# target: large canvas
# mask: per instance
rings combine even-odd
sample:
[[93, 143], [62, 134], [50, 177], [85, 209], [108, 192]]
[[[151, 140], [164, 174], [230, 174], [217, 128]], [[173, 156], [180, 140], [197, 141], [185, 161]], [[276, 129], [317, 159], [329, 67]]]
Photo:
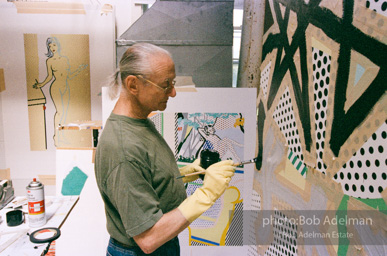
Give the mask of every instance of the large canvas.
[[[254, 231], [257, 242], [251, 245], [250, 256], [262, 254], [271, 255], [364, 255], [386, 255], [386, 211], [387, 163], [385, 159], [387, 122], [386, 74], [387, 44], [385, 33], [387, 24], [385, 2], [381, 1], [288, 1], [266, 0], [265, 4], [266, 12], [264, 29], [260, 87], [258, 99], [257, 156], [260, 161], [255, 165], [259, 171], [254, 180], [254, 189], [258, 222], [262, 220], [261, 211], [270, 212], [275, 220], [296, 218], [311, 213], [325, 217], [331, 214], [347, 219], [352, 217], [359, 218], [369, 216], [374, 222], [356, 225], [346, 222], [321, 225], [294, 225], [287, 220], [267, 230], [258, 224]], [[315, 236], [329, 235], [311, 242], [302, 235], [309, 229]], [[334, 238], [333, 233], [341, 235]]]

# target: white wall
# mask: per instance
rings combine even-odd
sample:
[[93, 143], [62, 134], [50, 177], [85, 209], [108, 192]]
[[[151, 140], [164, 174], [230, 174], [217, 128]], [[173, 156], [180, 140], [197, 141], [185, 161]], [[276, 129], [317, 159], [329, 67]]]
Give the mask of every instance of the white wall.
[[[88, 6], [93, 6], [97, 8], [102, 8], [103, 5], [108, 4], [114, 7], [115, 11], [115, 18], [116, 30], [117, 38], [125, 32], [129, 27], [132, 24], [140, 17], [142, 12], [140, 4], [147, 4], [150, 6], [157, 0], [74, 0], [70, 1], [58, 0], [46, 0], [43, 2], [69, 2], [82, 3]], [[40, 1], [32, 0], [24, 0], [24, 2], [36, 2]], [[0, 3], [7, 3], [9, 0], [0, 0]]]
[[1, 92], [0, 95], [0, 169], [6, 169], [5, 154], [4, 137], [3, 119], [2, 110], [2, 101]]
[[[0, 169], [11, 168], [11, 177], [17, 185], [17, 180], [22, 180], [21, 188], [25, 186], [25, 181], [40, 174], [55, 174], [55, 147], [49, 142], [47, 151], [39, 151], [33, 152], [29, 150], [28, 116], [26, 86], [23, 40], [23, 33], [64, 33], [71, 34], [90, 33], [90, 52], [92, 120], [102, 120], [101, 87], [107, 83], [107, 77], [115, 70], [115, 39], [127, 30], [133, 22], [137, 20], [141, 14], [141, 4], [153, 4], [155, 0], [73, 0], [73, 2], [82, 3], [87, 11], [86, 15], [61, 15], [58, 21], [58, 14], [18, 14], [14, 4], [5, 0], [0, 0], [0, 31], [1, 35], [0, 42], [0, 68], [4, 68], [6, 90], [0, 94]], [[113, 6], [113, 13], [100, 15], [100, 11], [105, 3]], [[47, 135], [50, 141], [53, 132], [48, 130]], [[49, 0], [46, 2], [65, 2], [61, 0]], [[52, 104], [51, 99], [47, 97], [48, 104]]]
[[[56, 151], [58, 176], [64, 178], [68, 175], [75, 166], [88, 176], [86, 180], [78, 202], [61, 228], [61, 236], [56, 242], [56, 256], [81, 255], [88, 255], [93, 256], [106, 255], [106, 250], [109, 239], [109, 235], [106, 228], [106, 220], [103, 202], [98, 189], [94, 173], [94, 165], [92, 161], [93, 150], [74, 150], [60, 149]], [[62, 182], [57, 182], [57, 194], [61, 193]]]
[[117, 39], [131, 26], [129, 25], [133, 24], [142, 14], [142, 10], [140, 4], [147, 4], [151, 6], [156, 0], [106, 0], [104, 1], [99, 1], [103, 4], [110, 4], [116, 7], [115, 10]]
[[[85, 5], [86, 14], [82, 15], [66, 14], [41, 14], [19, 13], [12, 3], [0, 3], [0, 52], [0, 68], [4, 69], [6, 91], [1, 92], [1, 102], [0, 151], [0, 160], [5, 157], [6, 166], [0, 166], [11, 170], [11, 177], [16, 188], [16, 194], [24, 194], [27, 181], [38, 175], [56, 175], [55, 160], [55, 149], [50, 131], [47, 131], [47, 151], [31, 151], [30, 146], [26, 78], [23, 33], [42, 34], [89, 34], [90, 65], [91, 105], [91, 120], [101, 120], [101, 87], [106, 84], [106, 79], [113, 71], [115, 67], [115, 49], [114, 18], [113, 13], [101, 16], [99, 7]], [[50, 97], [47, 97], [47, 109], [52, 103]], [[46, 129], [55, 129], [48, 125]]]

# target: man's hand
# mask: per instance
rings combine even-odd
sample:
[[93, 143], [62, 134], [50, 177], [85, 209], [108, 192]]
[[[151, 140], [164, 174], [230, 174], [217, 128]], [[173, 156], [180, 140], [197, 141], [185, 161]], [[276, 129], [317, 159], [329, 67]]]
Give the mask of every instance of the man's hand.
[[234, 175], [235, 169], [234, 163], [230, 160], [226, 160], [214, 164], [207, 168], [205, 177], [203, 182], [203, 186], [196, 189], [196, 190], [193, 194], [180, 204], [178, 208], [185, 218], [190, 222], [192, 222], [213, 205], [218, 198], [222, 195], [228, 186], [232, 176]]
[[[200, 165], [200, 159], [196, 159], [193, 163], [183, 167], [179, 169], [181, 175], [186, 175], [191, 173], [205, 171]], [[190, 182], [195, 180], [200, 177], [198, 176], [200, 175], [195, 175], [191, 176], [185, 177], [182, 179], [184, 183]]]

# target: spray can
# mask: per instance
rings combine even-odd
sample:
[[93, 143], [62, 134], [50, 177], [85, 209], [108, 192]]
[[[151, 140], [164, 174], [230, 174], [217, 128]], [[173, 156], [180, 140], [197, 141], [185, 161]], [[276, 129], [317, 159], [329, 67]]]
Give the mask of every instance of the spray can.
[[46, 224], [45, 204], [44, 195], [44, 185], [40, 182], [35, 179], [37, 178], [34, 178], [32, 182], [31, 181], [27, 187], [26, 186], [27, 192], [28, 206], [29, 226], [32, 227], [39, 227], [45, 224]]

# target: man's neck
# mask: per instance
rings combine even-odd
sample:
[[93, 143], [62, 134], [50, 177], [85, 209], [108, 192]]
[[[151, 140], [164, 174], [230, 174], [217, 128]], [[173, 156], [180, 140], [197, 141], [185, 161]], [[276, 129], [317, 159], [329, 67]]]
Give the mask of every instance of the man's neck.
[[118, 115], [122, 115], [137, 119], [147, 119], [147, 118], [150, 113], [151, 112], [145, 111], [138, 103], [137, 105], [136, 99], [132, 99], [130, 100], [123, 98], [125, 97], [120, 97], [117, 102], [113, 110], [113, 113]]

